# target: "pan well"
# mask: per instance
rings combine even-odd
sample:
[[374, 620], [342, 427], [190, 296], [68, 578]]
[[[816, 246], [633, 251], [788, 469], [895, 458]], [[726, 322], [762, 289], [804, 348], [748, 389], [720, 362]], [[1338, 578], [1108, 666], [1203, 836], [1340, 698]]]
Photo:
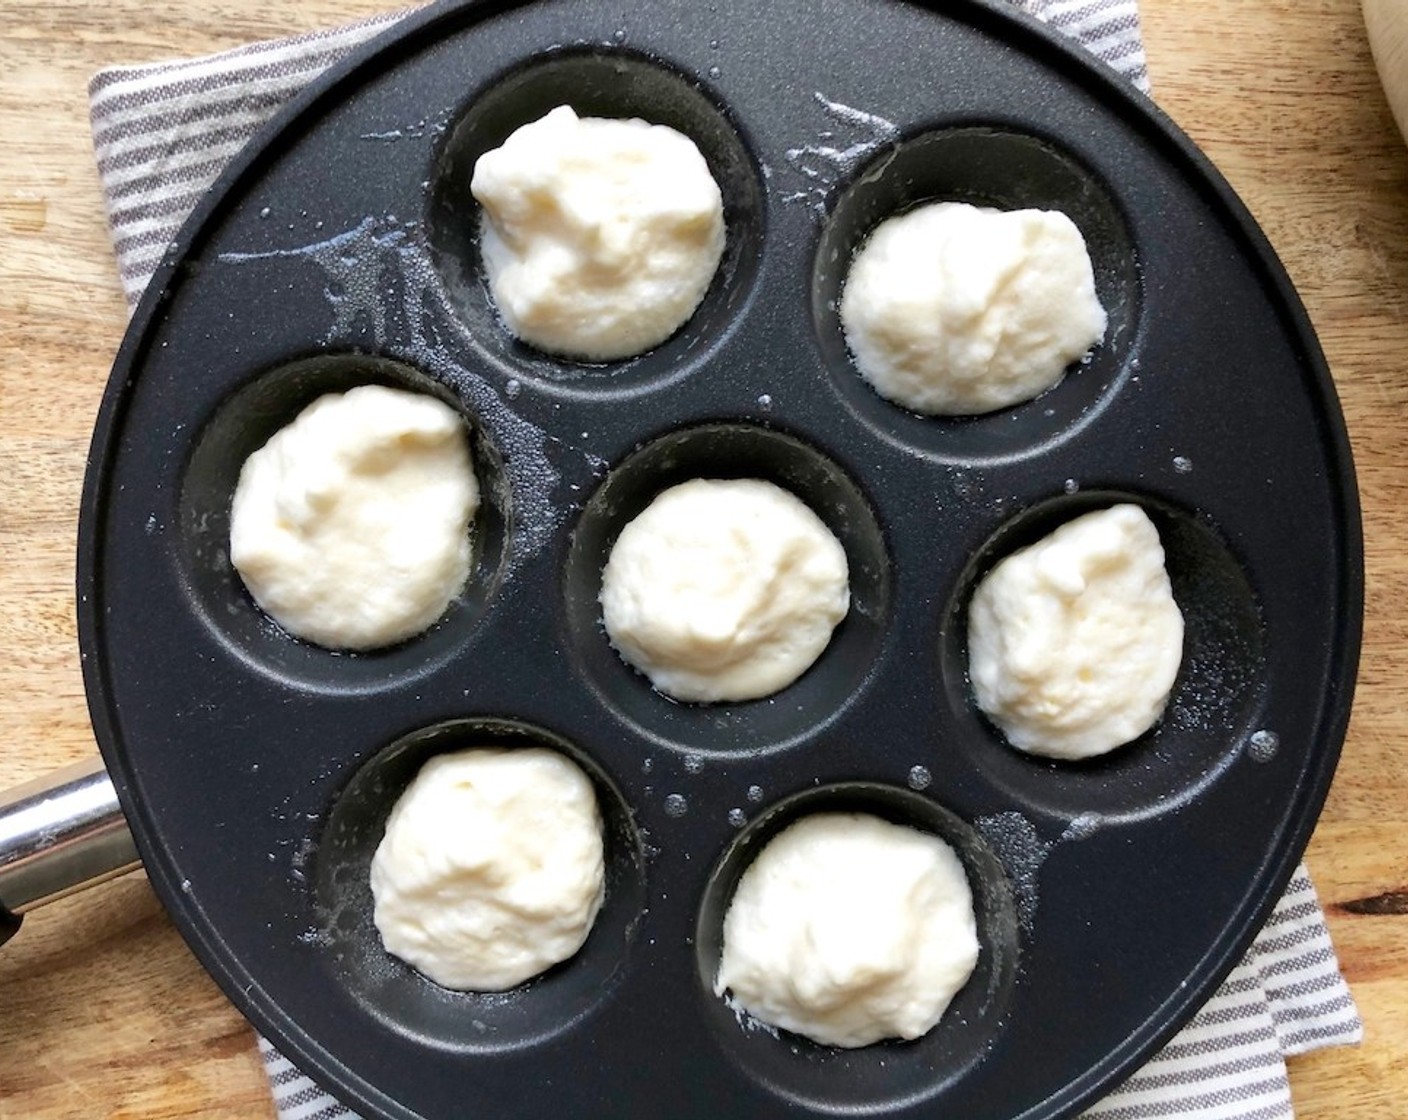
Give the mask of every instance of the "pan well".
[[[688, 375], [723, 341], [749, 300], [763, 254], [766, 220], [762, 174], [747, 140], [727, 110], [705, 88], [685, 74], [634, 50], [572, 47], [540, 55], [503, 73], [458, 116], [437, 156], [429, 206], [428, 233], [433, 258], [466, 336], [484, 361], [511, 377], [533, 381], [544, 389], [577, 395], [618, 397], [666, 385]], [[559, 105], [570, 105], [580, 117], [637, 118], [676, 129], [697, 145], [723, 195], [726, 244], [717, 272], [699, 307], [675, 335], [644, 355], [619, 361], [590, 363], [550, 356], [514, 338], [494, 307], [478, 243], [482, 211], [469, 190], [476, 160], [520, 127], [537, 120]]]
[[[572, 646], [597, 697], [637, 734], [675, 749], [720, 754], [755, 755], [784, 747], [826, 726], [874, 677], [891, 607], [891, 576], [884, 536], [865, 494], [837, 463], [807, 443], [783, 432], [751, 424], [715, 423], [688, 427], [648, 442], [618, 465], [588, 502], [572, 534], [564, 583], [565, 609]], [[602, 571], [618, 533], [665, 488], [695, 478], [757, 478], [772, 482], [801, 499], [824, 522], [846, 550], [851, 606], [819, 659], [798, 680], [771, 697], [738, 703], [680, 704], [652, 689], [647, 678], [627, 665], [607, 641], [598, 600]]]
[[[315, 857], [314, 890], [320, 926], [342, 982], [367, 1013], [387, 1028], [435, 1046], [457, 1051], [479, 1052], [531, 1047], [582, 1021], [611, 996], [622, 979], [644, 908], [644, 859], [638, 829], [620, 789], [598, 762], [560, 736], [514, 719], [476, 718], [443, 722], [414, 732], [389, 745], [360, 768], [335, 802]], [[509, 991], [486, 993], [452, 991], [439, 986], [385, 951], [373, 922], [369, 867], [392, 807], [425, 762], [434, 755], [476, 747], [542, 747], [559, 752], [581, 767], [593, 781], [603, 821], [606, 866], [605, 899], [585, 944], [574, 956]]]
[[[834, 389], [844, 405], [870, 426], [876, 435], [946, 461], [978, 463], [1024, 456], [1073, 434], [1096, 416], [1124, 379], [1138, 339], [1142, 300], [1139, 258], [1118, 202], [1098, 176], [1050, 140], [1009, 126], [957, 124], [914, 132], [884, 148], [840, 188], [816, 249], [811, 280], [812, 313], [819, 345]], [[1007, 210], [1030, 208], [1062, 211], [1079, 227], [1090, 254], [1098, 296], [1109, 317], [1105, 336], [1087, 360], [1072, 367], [1061, 382], [1034, 400], [973, 418], [919, 416], [879, 396], [861, 377], [847, 348], [837, 309], [851, 261], [878, 223], [921, 205], [942, 200]]]
[[[712, 872], [702, 900], [696, 940], [700, 995], [713, 1042], [778, 1095], [820, 1110], [869, 1113], [903, 1101], [914, 1104], [934, 1094], [981, 1058], [1001, 1029], [1017, 974], [1020, 953], [1017, 915], [1004, 871], [980, 834], [933, 799], [910, 790], [878, 783], [856, 782], [826, 786], [788, 797], [764, 810], [730, 845]], [[976, 969], [932, 1030], [914, 1041], [891, 1040], [851, 1050], [828, 1047], [764, 1025], [712, 994], [722, 949], [723, 921], [739, 879], [751, 861], [773, 837], [801, 818], [819, 812], [860, 812], [936, 835], [955, 850], [963, 864], [972, 892], [981, 949]]]
[[[259, 373], [234, 389], [206, 422], [193, 447], [181, 487], [178, 560], [186, 592], [215, 637], [231, 652], [259, 669], [297, 685], [337, 691], [373, 689], [399, 684], [452, 656], [470, 634], [498, 591], [508, 544], [511, 501], [499, 451], [459, 399], [433, 378], [399, 361], [358, 353], [303, 358]], [[433, 396], [460, 412], [469, 428], [472, 462], [480, 490], [480, 506], [471, 527], [471, 567], [465, 586], [438, 621], [421, 634], [385, 649], [354, 653], [326, 649], [290, 636], [256, 605], [229, 559], [230, 503], [245, 459], [318, 397], [364, 384], [378, 384]]]
[[[1180, 506], [1148, 495], [1115, 491], [1085, 491], [1036, 503], [1005, 523], [970, 562], [947, 608], [940, 650], [940, 669], [948, 699], [964, 732], [956, 739], [970, 760], [1020, 805], [1072, 820], [1093, 813], [1104, 824], [1177, 810], [1238, 757], [1246, 736], [1253, 730], [1265, 696], [1265, 625], [1261, 609], [1242, 562], [1211, 523]], [[1183, 661], [1162, 718], [1138, 739], [1097, 758], [1074, 763], [1033, 757], [1010, 746], [976, 707], [967, 671], [967, 613], [974, 588], [996, 563], [1077, 516], [1124, 502], [1140, 505], [1158, 529], [1173, 593], [1185, 622]]]

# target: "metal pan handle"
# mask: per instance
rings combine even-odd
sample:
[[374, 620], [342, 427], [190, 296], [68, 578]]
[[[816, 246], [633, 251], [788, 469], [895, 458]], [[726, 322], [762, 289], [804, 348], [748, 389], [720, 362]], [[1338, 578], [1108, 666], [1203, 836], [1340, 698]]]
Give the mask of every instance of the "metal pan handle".
[[35, 908], [139, 867], [140, 860], [113, 785], [100, 759], [95, 758], [60, 770], [0, 794], [0, 945], [17, 931], [24, 914]]

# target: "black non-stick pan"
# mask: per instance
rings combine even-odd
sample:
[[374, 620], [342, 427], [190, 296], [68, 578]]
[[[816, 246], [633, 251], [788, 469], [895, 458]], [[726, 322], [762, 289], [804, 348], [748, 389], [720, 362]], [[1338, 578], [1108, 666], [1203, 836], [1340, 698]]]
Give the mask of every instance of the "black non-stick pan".
[[[78, 610], [93, 723], [149, 877], [185, 936], [236, 1005], [290, 1057], [355, 1109], [381, 1117], [871, 1116], [1063, 1117], [1107, 1090], [1176, 1030], [1235, 963], [1286, 883], [1325, 796], [1349, 714], [1362, 607], [1360, 527], [1349, 451], [1330, 378], [1306, 317], [1266, 242], [1222, 179], [1147, 99], [1032, 20], [980, 2], [553, 2], [448, 4], [415, 14], [307, 94], [232, 168], [182, 233], [132, 321], [99, 418], [82, 512]], [[431, 632], [378, 654], [339, 655], [293, 640], [260, 614], [230, 567], [228, 505], [242, 459], [320, 393], [370, 380], [437, 393], [467, 417], [484, 492], [469, 588]], [[556, 105], [673, 125], [698, 143], [725, 195], [728, 243], [714, 287], [681, 333], [641, 359], [600, 366], [563, 364], [514, 342], [494, 314], [483, 280], [469, 179], [476, 156]], [[974, 885], [984, 949], [975, 975], [937, 1028], [921, 1040], [840, 1052], [762, 1028], [712, 994], [723, 906], [751, 852], [799, 813], [858, 807], [944, 834], [961, 852]], [[597, 782], [607, 824], [608, 898], [579, 955], [522, 988], [494, 996], [445, 992], [382, 951], [370, 918], [367, 863], [394, 798], [433, 751], [484, 743], [547, 743], [578, 759]], [[882, 218], [932, 198], [1063, 209], [1085, 234], [1111, 329], [1092, 359], [1038, 400], [982, 418], [919, 418], [873, 395], [849, 363], [835, 308], [849, 255]], [[766, 477], [797, 493], [828, 523], [848, 551], [854, 607], [820, 662], [770, 700], [708, 707], [669, 703], [614, 655], [599, 625], [598, 573], [617, 531], [665, 485], [699, 475]], [[998, 558], [1079, 512], [1133, 500], [1154, 518], [1188, 629], [1183, 667], [1163, 721], [1143, 739], [1096, 762], [1061, 766], [1014, 753], [974, 709], [966, 674], [965, 606], [974, 583]]]

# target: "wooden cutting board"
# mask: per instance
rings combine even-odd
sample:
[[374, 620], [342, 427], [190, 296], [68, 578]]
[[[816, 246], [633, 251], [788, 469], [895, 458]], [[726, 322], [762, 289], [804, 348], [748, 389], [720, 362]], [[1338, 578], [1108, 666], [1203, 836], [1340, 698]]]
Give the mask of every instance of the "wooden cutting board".
[[[1369, 1034], [1364, 1046], [1293, 1059], [1290, 1073], [1301, 1118], [1377, 1120], [1408, 1114], [1408, 789], [1400, 759], [1408, 737], [1408, 159], [1376, 76], [1357, 0], [1141, 0], [1157, 100], [1202, 145], [1238, 189], [1284, 259], [1320, 334], [1342, 397], [1358, 464], [1366, 534], [1368, 605], [1361, 681], [1343, 764], [1307, 857]], [[378, 0], [152, 2], [148, 0], [5, 0], [0, 26], [0, 466], [0, 789], [92, 753], [74, 632], [73, 573], [77, 505], [90, 427], [127, 316], [113, 269], [87, 131], [85, 83], [104, 64], [207, 52], [262, 37], [327, 26], [378, 10]], [[272, 1115], [250, 1031], [196, 965], [138, 874], [34, 914], [0, 957], [0, 1117], [253, 1120]], [[1198, 375], [1237, 377], [1237, 370], [1211, 370]]]

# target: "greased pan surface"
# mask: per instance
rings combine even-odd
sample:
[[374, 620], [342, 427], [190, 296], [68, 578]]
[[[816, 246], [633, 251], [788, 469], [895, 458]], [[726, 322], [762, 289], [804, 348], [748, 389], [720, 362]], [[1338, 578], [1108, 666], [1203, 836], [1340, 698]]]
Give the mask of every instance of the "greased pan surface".
[[[362, 1113], [384, 1117], [875, 1116], [1060, 1117], [1078, 1110], [1169, 1035], [1235, 961], [1287, 879], [1326, 793], [1349, 711], [1362, 611], [1361, 543], [1352, 467], [1332, 385], [1307, 321], [1271, 251], [1220, 178], [1147, 102], [1032, 22], [976, 3], [574, 3], [450, 5], [416, 14], [307, 95], [201, 206], [142, 304], [117, 362], [96, 432], [80, 530], [80, 622], [93, 721], [153, 883], [197, 953], [238, 1006], [292, 1058]], [[243, 458], [321, 392], [369, 380], [424, 388], [465, 411], [485, 496], [470, 587], [432, 632], [380, 654], [336, 655], [292, 640], [261, 617], [228, 565], [228, 502]], [[555, 362], [514, 343], [494, 317], [482, 283], [468, 179], [476, 156], [561, 101], [593, 115], [634, 115], [675, 126], [696, 140], [723, 189], [730, 237], [715, 285], [682, 333], [642, 359], [595, 368]], [[801, 811], [856, 806], [940, 832], [962, 853], [974, 886], [985, 950], [973, 980], [926, 1038], [842, 1053], [759, 1028], [711, 994], [723, 906], [751, 852]], [[582, 953], [524, 988], [494, 996], [445, 993], [379, 950], [365, 872], [387, 811], [419, 763], [435, 750], [502, 741], [553, 744], [579, 760], [597, 781], [607, 825], [608, 900]], [[878, 219], [930, 197], [1065, 209], [1086, 234], [1112, 327], [1094, 359], [1037, 401], [981, 419], [915, 418], [872, 395], [849, 366], [834, 309], [847, 258]], [[617, 659], [600, 631], [596, 581], [615, 533], [664, 486], [694, 475], [761, 475], [791, 488], [828, 522], [849, 553], [854, 608], [816, 667], [772, 700], [706, 708], [667, 703]], [[1116, 500], [1139, 501], [1159, 526], [1188, 633], [1184, 664], [1165, 718], [1149, 736], [1098, 763], [1060, 767], [1016, 755], [974, 711], [966, 680], [964, 619], [971, 586], [998, 558], [1075, 513]]]

